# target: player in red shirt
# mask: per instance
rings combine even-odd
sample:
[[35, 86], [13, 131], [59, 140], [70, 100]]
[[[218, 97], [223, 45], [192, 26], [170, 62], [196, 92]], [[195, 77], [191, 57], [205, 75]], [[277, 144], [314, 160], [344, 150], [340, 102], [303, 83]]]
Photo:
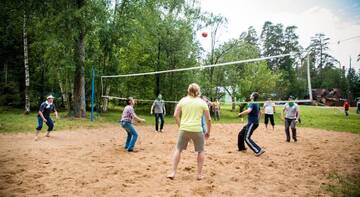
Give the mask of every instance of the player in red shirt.
[[344, 105], [343, 105], [346, 117], [350, 116], [349, 115], [348, 111], [349, 111], [350, 106], [348, 101], [346, 100], [345, 99]]

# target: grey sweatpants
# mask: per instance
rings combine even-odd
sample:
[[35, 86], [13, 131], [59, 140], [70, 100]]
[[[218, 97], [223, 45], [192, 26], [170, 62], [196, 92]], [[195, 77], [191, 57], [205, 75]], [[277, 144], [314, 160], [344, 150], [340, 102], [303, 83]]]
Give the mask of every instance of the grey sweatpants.
[[290, 139], [290, 132], [289, 128], [291, 128], [292, 132], [292, 137], [294, 141], [297, 141], [296, 132], [296, 119], [290, 119], [286, 118], [285, 121], [285, 125], [286, 141], [288, 141], [289, 143]]

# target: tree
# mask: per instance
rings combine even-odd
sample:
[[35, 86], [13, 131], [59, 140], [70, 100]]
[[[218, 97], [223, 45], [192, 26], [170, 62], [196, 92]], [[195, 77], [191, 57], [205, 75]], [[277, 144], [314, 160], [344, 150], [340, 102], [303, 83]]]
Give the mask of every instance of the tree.
[[354, 68], [349, 68], [347, 75], [347, 81], [349, 86], [349, 90], [351, 94], [352, 98], [354, 98], [355, 99], [360, 97], [360, 70], [358, 70], [357, 74]]
[[[273, 24], [272, 22], [266, 21], [263, 26], [263, 28], [262, 32], [260, 36], [262, 44], [262, 55], [265, 56], [271, 56], [280, 55], [284, 53], [284, 41], [283, 26], [282, 24], [278, 24], [274, 25]], [[281, 59], [279, 58], [275, 58], [277, 59], [272, 59], [268, 60], [268, 65], [270, 69], [274, 70], [279, 69], [281, 63]]]
[[[75, 38], [74, 59], [75, 64], [74, 89], [74, 99], [73, 108], [75, 117], [79, 117], [86, 118], [86, 113], [85, 90], [85, 42], [84, 44], [86, 33], [85, 28], [82, 20], [80, 16], [77, 16], [73, 18], [78, 32], [78, 36], [79, 37]], [[76, 3], [77, 10], [81, 12], [82, 8], [85, 6], [86, 0], [77, 0]]]
[[[239, 60], [255, 58], [260, 56], [260, 53], [256, 45], [250, 43], [242, 37], [238, 39], [230, 40], [222, 45], [221, 48], [224, 48], [220, 51], [226, 51], [226, 53], [221, 57], [220, 62], [229, 62]], [[240, 91], [239, 82], [242, 80], [245, 64], [240, 65], [236, 65], [228, 66], [218, 71], [224, 74], [221, 80], [222, 83], [219, 83], [219, 86], [223, 87], [226, 91], [231, 97], [232, 103], [232, 110], [235, 111], [235, 103], [237, 98], [244, 96]]]
[[30, 98], [29, 94], [30, 84], [30, 76], [29, 72], [28, 55], [28, 50], [27, 31], [27, 13], [26, 0], [24, 0], [24, 8], [23, 27], [23, 31], [24, 55], [24, 59], [25, 77], [25, 112], [27, 115], [30, 111]]
[[325, 35], [321, 33], [317, 33], [316, 35], [311, 38], [311, 42], [308, 48], [315, 56], [316, 64], [317, 64], [319, 69], [321, 69], [325, 66], [329, 64], [333, 65], [334, 62], [336, 62], [338, 61], [326, 52], [329, 50], [329, 44], [330, 38], [326, 37]]
[[311, 38], [311, 42], [307, 49], [310, 53], [311, 58], [312, 62], [311, 62], [314, 66], [314, 71], [312, 74], [312, 78], [313, 86], [316, 88], [323, 88], [322, 83], [324, 79], [324, 72], [326, 72], [322, 69], [327, 66], [329, 68], [334, 68], [335, 64], [337, 64], [339, 60], [337, 60], [329, 54], [328, 54], [330, 38], [326, 37], [324, 34], [321, 33], [315, 34], [315, 36]]
[[258, 36], [256, 31], [254, 27], [252, 26], [251, 25], [248, 29], [244, 38], [245, 41], [254, 46], [257, 46], [258, 44]]
[[244, 69], [241, 79], [240, 81], [239, 79], [239, 93], [242, 95], [250, 95], [250, 93], [255, 91], [261, 93], [267, 93], [272, 90], [275, 90], [276, 84], [278, 80], [279, 80], [281, 76], [278, 72], [274, 72], [269, 69], [266, 63], [267, 62], [257, 62], [255, 63], [247, 64]]
[[[222, 27], [227, 24], [227, 20], [225, 17], [218, 15], [210, 14], [207, 21], [206, 22], [206, 26], [210, 27], [211, 31], [210, 33], [211, 43], [211, 50], [206, 62], [210, 64], [216, 64], [223, 54], [226, 53], [226, 50], [221, 52], [220, 51], [216, 51], [218, 42], [218, 34]], [[214, 95], [213, 91], [216, 87], [214, 82], [215, 68], [211, 67], [213, 68], [209, 68], [207, 72], [203, 73], [207, 75], [206, 79], [207, 77], [208, 84], [204, 87], [208, 87], [204, 90], [210, 98], [213, 99]]]
[[294, 57], [293, 55], [280, 58], [271, 59], [267, 61], [269, 68], [273, 70], [281, 73], [281, 77], [278, 81], [276, 95], [280, 98], [286, 98], [290, 95], [303, 98], [305, 95], [304, 91], [305, 83], [304, 76], [299, 74], [298, 66], [301, 62], [301, 57], [300, 55], [301, 47], [298, 41], [299, 37], [296, 32], [297, 26], [288, 26], [284, 28], [282, 24], [274, 24], [268, 21], [264, 23], [263, 28], [261, 35], [262, 47], [262, 54], [265, 56], [272, 56], [284, 54], [296, 54]]

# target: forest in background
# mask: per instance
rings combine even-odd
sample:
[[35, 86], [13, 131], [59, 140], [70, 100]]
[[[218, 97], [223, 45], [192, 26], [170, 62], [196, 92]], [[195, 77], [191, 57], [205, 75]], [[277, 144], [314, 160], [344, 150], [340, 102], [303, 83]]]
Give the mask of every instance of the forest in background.
[[[10, 106], [24, 109], [25, 113], [35, 110], [48, 94], [53, 94], [56, 98], [56, 103], [63, 110], [76, 117], [85, 117], [90, 104], [91, 86], [91, 71], [94, 67], [96, 74], [96, 111], [106, 113], [109, 101], [101, 96], [100, 76], [107, 75], [146, 72], [198, 66], [202, 64], [214, 64], [245, 59], [270, 56], [293, 52], [297, 55], [238, 66], [205, 69], [201, 71], [194, 71], [164, 74], [148, 77], [124, 78], [105, 84], [104, 93], [123, 97], [132, 96], [140, 98], [153, 99], [159, 92], [168, 100], [177, 100], [184, 96], [187, 85], [192, 82], [198, 82], [201, 86], [204, 94], [213, 99], [222, 97], [225, 91], [235, 101], [243, 98], [253, 91], [264, 92], [272, 89], [272, 94], [283, 99], [291, 95], [301, 98], [307, 98], [306, 65], [304, 49], [309, 52], [312, 84], [312, 88], [340, 88], [345, 98], [356, 98], [360, 96], [360, 71], [352, 68], [343, 69], [338, 61], [328, 53], [330, 38], [320, 32], [311, 37], [311, 44], [307, 46], [300, 46], [296, 26], [287, 26], [266, 21], [259, 33], [252, 27], [235, 38], [221, 44], [219, 31], [226, 28], [227, 18], [201, 11], [199, 0], [69, 0], [45, 1], [27, 0], [20, 1], [4, 0], [0, 4], [1, 27], [0, 32], [0, 106]], [[208, 31], [212, 49], [206, 53], [195, 36], [205, 29]]]

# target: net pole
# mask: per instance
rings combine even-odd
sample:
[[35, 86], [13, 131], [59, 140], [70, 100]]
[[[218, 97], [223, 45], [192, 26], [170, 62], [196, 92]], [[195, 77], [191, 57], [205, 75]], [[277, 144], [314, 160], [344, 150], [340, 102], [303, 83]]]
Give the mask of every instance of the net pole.
[[91, 114], [90, 119], [92, 123], [94, 120], [94, 107], [95, 91], [95, 71], [93, 66], [92, 68], [92, 85], [91, 100]]
[[101, 96], [104, 97], [103, 90], [103, 76], [101, 76]]
[[308, 53], [307, 56], [307, 72], [308, 86], [309, 96], [309, 100], [313, 101], [311, 100], [313, 100], [312, 89], [311, 84], [310, 69], [310, 53]]

